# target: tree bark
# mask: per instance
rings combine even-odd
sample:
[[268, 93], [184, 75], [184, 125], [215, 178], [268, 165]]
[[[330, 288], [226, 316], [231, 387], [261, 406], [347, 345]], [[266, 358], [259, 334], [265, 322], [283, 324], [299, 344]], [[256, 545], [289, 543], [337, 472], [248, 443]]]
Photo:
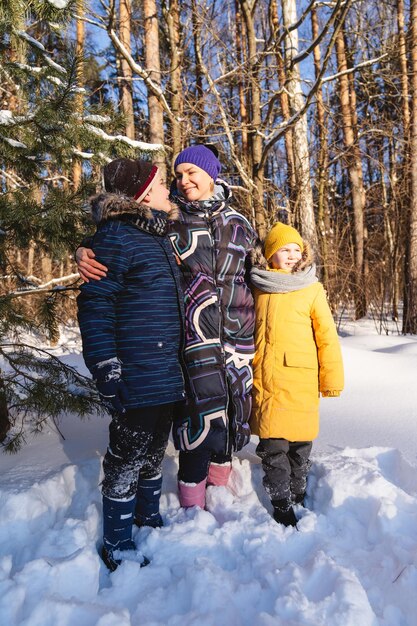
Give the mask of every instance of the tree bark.
[[[317, 153], [317, 213], [319, 233], [319, 242], [322, 267], [323, 281], [329, 293], [331, 303], [334, 302], [332, 291], [332, 286], [335, 275], [334, 258], [334, 247], [335, 243], [330, 218], [328, 201], [329, 159], [328, 141], [327, 118], [325, 109], [322, 89], [319, 88], [316, 95], [316, 115], [318, 148]], [[314, 6], [311, 12], [312, 34], [313, 40], [317, 39], [320, 31], [317, 10]], [[315, 73], [316, 80], [318, 78], [321, 67], [321, 52], [320, 47], [318, 44], [314, 49], [313, 53]]]
[[[238, 73], [238, 80], [239, 108], [240, 118], [241, 146], [241, 156], [242, 164], [248, 172], [253, 168], [249, 152], [248, 131], [248, 109], [246, 99], [246, 95], [247, 91], [243, 69]], [[236, 32], [235, 36], [236, 42], [236, 54], [238, 62], [244, 68], [245, 62], [244, 33], [244, 23], [239, 1], [235, 0], [235, 10]]]
[[[83, 17], [84, 15], [84, 0], [77, 0], [76, 5], [77, 16], [76, 23], [76, 45], [75, 50], [78, 61], [77, 70], [77, 86], [80, 88], [84, 87], [84, 70], [83, 66], [84, 44], [85, 33]], [[75, 157], [73, 162], [72, 173], [72, 181], [74, 190], [77, 190], [80, 186], [82, 174], [82, 165], [80, 160]], [[76, 95], [76, 109], [78, 114], [82, 116], [83, 112], [84, 97], [82, 91]]]
[[406, 43], [404, 9], [404, 0], [397, 0], [397, 20], [398, 36], [399, 60], [401, 71], [401, 88], [402, 100], [403, 114], [404, 134], [407, 135], [410, 122], [409, 97], [408, 80]]
[[[195, 54], [195, 117], [197, 124], [196, 135], [199, 136], [202, 141], [204, 141], [205, 129], [204, 90], [203, 89], [203, 76], [199, 54]], [[195, 51], [200, 50], [201, 44], [201, 27], [196, 0], [192, 0], [191, 4], [192, 16], [192, 22], [194, 46]]]
[[260, 84], [258, 78], [258, 71], [256, 41], [256, 32], [250, 3], [246, 0], [240, 0], [245, 23], [249, 57], [248, 61], [249, 69], [249, 82], [251, 89], [251, 115], [248, 136], [250, 142], [252, 159], [253, 163], [252, 174], [253, 181], [255, 185], [254, 204], [255, 225], [261, 238], [265, 237], [266, 233], [266, 219], [264, 203], [264, 176], [263, 167], [261, 162], [262, 156], [262, 139], [258, 132], [262, 125], [261, 110], [261, 101]]
[[[159, 86], [161, 85], [160, 54], [159, 39], [159, 30], [156, 0], [143, 0], [143, 7], [145, 27], [145, 66], [152, 81]], [[165, 138], [163, 122], [163, 111], [158, 98], [150, 93], [148, 95], [149, 123], [149, 139], [151, 143], [161, 144], [165, 144]], [[160, 168], [162, 178], [166, 179], [166, 166], [164, 156], [161, 154], [154, 159], [155, 164]]]
[[357, 132], [354, 123], [354, 117], [352, 113], [350, 88], [348, 75], [342, 73], [348, 69], [343, 31], [341, 28], [336, 39], [336, 52], [339, 76], [339, 91], [345, 151], [345, 161], [348, 173], [352, 200], [355, 268], [354, 273], [354, 283], [355, 315], [357, 320], [366, 314], [367, 307], [366, 302], [366, 291], [364, 266], [364, 225], [365, 193], [363, 181], [362, 167], [359, 148], [355, 139]]
[[407, 243], [404, 294], [404, 305], [403, 332], [417, 334], [417, 0], [410, 0], [410, 27], [409, 48], [411, 67], [411, 112], [409, 154], [410, 192], [408, 239]]
[[6, 396], [5, 386], [1, 370], [0, 371], [0, 442], [4, 441], [11, 426]]
[[[284, 139], [286, 155], [287, 175], [287, 192], [291, 213], [294, 213], [297, 184], [295, 174], [295, 162], [293, 144], [293, 130], [290, 125], [284, 134]], [[286, 78], [283, 59], [280, 49], [276, 51], [277, 72], [280, 88], [286, 84]], [[290, 117], [290, 108], [287, 90], [283, 88], [280, 95], [280, 101], [283, 120], [288, 121]], [[279, 22], [277, 6], [277, 1], [271, 0], [271, 20], [274, 31], [277, 37], [279, 31]]]
[[[306, 114], [302, 114], [293, 126], [293, 142], [295, 175], [298, 193], [296, 203], [296, 213], [302, 234], [306, 237], [314, 249], [318, 250], [318, 244], [313, 202], [310, 173], [310, 160], [308, 146], [308, 135]], [[288, 66], [286, 87], [288, 92], [291, 115], [302, 109], [304, 102], [304, 97], [301, 87], [300, 74], [298, 64], [293, 62], [298, 53], [298, 33], [296, 28], [289, 30], [292, 25], [297, 21], [296, 0], [281, 0], [283, 16], [283, 25], [286, 32], [284, 40], [286, 65]]]
[[[123, 56], [120, 57], [120, 67], [121, 75], [119, 78], [119, 95], [122, 109], [125, 119], [125, 135], [131, 139], [135, 139], [135, 130], [134, 115], [133, 96], [132, 81], [133, 73], [131, 67]], [[130, 55], [131, 53], [131, 0], [120, 0], [119, 11], [119, 34], [121, 42]]]
[[179, 120], [183, 118], [183, 103], [181, 77], [181, 66], [182, 58], [180, 28], [179, 9], [178, 0], [172, 0], [169, 4], [169, 8], [165, 8], [164, 13], [168, 28], [168, 39], [170, 54], [170, 102], [172, 111], [171, 128], [171, 136], [172, 156], [174, 159], [183, 147], [182, 127]]

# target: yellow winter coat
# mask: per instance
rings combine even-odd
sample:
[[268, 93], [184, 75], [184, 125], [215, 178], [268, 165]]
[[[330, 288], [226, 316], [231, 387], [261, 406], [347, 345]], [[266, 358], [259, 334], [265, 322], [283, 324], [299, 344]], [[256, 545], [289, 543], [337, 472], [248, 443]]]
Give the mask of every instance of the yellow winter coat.
[[282, 438], [292, 441], [310, 441], [317, 437], [319, 426], [319, 391], [324, 395], [339, 395], [344, 385], [342, 356], [336, 329], [322, 284], [317, 282], [298, 290], [284, 293], [268, 293], [255, 289], [256, 330], [256, 351], [253, 363], [254, 374], [253, 407], [251, 422], [252, 432], [262, 438]]

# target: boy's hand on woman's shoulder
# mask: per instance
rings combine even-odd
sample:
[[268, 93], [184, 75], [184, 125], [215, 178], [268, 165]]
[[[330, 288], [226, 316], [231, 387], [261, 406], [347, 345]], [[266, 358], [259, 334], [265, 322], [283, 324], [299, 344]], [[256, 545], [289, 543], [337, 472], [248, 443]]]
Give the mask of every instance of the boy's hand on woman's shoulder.
[[77, 263], [79, 275], [85, 282], [89, 282], [89, 279], [99, 280], [107, 275], [107, 267], [102, 264], [95, 259], [95, 253], [91, 248], [79, 247], [76, 252], [75, 258]]

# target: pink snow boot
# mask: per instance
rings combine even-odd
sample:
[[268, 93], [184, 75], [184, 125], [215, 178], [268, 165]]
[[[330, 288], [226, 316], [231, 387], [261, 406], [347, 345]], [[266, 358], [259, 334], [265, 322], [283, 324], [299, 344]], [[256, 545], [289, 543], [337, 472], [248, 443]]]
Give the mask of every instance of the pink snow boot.
[[179, 497], [180, 504], [182, 508], [187, 508], [195, 506], [199, 506], [203, 510], [205, 507], [205, 497], [206, 485], [207, 479], [204, 480], [198, 483], [186, 483], [182, 481], [178, 481]]
[[221, 464], [215, 463], [210, 463], [207, 482], [208, 485], [217, 486], [226, 486], [228, 482], [231, 473], [232, 467], [230, 462]]

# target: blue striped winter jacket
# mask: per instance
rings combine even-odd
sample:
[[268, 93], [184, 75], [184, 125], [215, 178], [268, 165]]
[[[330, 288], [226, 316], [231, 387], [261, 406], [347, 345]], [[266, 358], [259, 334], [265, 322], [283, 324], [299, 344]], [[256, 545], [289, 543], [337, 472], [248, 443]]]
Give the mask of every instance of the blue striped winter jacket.
[[122, 362], [122, 377], [128, 388], [129, 398], [126, 408], [174, 402], [184, 398], [184, 381], [180, 362], [183, 337], [183, 295], [181, 290], [179, 272], [167, 232], [169, 224], [166, 213], [150, 210], [125, 197], [112, 194], [102, 194], [92, 199], [92, 216], [98, 224], [96, 233], [88, 242], [96, 254], [96, 259], [108, 267], [108, 275], [99, 281], [93, 280], [82, 285], [77, 299], [79, 324], [82, 338], [84, 360], [90, 370], [99, 363], [117, 358]]

